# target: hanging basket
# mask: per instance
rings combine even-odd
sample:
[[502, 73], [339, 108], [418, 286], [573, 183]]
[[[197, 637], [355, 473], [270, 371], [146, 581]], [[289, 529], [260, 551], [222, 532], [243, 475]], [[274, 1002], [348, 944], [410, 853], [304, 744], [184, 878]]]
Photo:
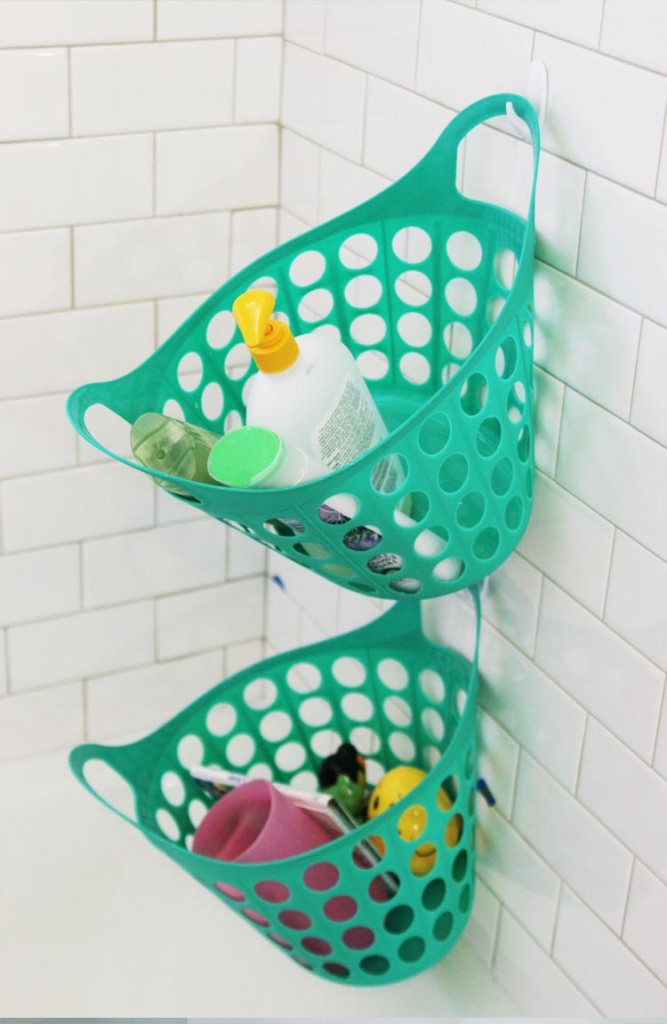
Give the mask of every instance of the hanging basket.
[[[515, 548], [527, 525], [532, 507], [533, 479], [532, 370], [534, 235], [534, 200], [540, 133], [534, 109], [523, 97], [506, 94], [480, 100], [454, 118], [424, 158], [410, 172], [373, 199], [267, 253], [225, 283], [146, 361], [121, 379], [82, 386], [69, 397], [68, 414], [75, 429], [100, 450], [187, 493], [179, 497], [347, 589], [394, 600], [436, 597], [470, 586], [496, 569]], [[355, 356], [388, 427], [388, 437], [357, 460], [316, 481], [288, 489], [253, 491], [187, 482], [149, 470], [103, 447], [86, 426], [86, 412], [101, 404], [130, 423], [146, 411], [166, 412], [219, 434], [244, 423], [244, 387], [255, 370], [230, 312], [235, 297], [253, 286], [273, 291], [277, 310], [296, 336], [318, 328], [339, 337]], [[509, 102], [530, 128], [535, 154], [532, 197], [526, 222], [504, 208], [464, 198], [455, 185], [458, 146], [470, 130], [490, 118], [503, 115]], [[373, 471], [390, 456], [395, 467], [393, 492], [377, 490], [373, 484], [385, 474]]]
[[[419, 605], [400, 603], [364, 629], [269, 659], [222, 682], [148, 737], [126, 746], [83, 745], [71, 752], [70, 763], [76, 777], [98, 798], [137, 827], [149, 841], [188, 872], [300, 966], [327, 979], [358, 986], [400, 981], [435, 964], [458, 939], [469, 917], [473, 899], [476, 760], [477, 652], [479, 633], [479, 606], [476, 591], [477, 639], [473, 663], [423, 637]], [[315, 788], [318, 764], [342, 742], [351, 741], [367, 759], [368, 777], [373, 784], [399, 763], [425, 769], [427, 776], [398, 803], [374, 819], [316, 849], [283, 860], [253, 864], [227, 863], [191, 852], [194, 829], [207, 809], [203, 792], [187, 770], [194, 764], [217, 765], [302, 788]], [[100, 766], [131, 787], [135, 812], [125, 815], [97, 791]], [[402, 815], [419, 807], [424, 830], [410, 839], [400, 832]], [[415, 861], [428, 843], [428, 861]]]

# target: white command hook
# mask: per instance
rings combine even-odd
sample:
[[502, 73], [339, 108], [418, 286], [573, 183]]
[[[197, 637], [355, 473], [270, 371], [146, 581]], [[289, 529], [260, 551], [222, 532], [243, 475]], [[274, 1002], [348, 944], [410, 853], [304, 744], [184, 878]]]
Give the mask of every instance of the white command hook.
[[[546, 113], [548, 97], [548, 75], [546, 66], [542, 61], [534, 60], [529, 64], [523, 94], [529, 101], [536, 111], [540, 128], [543, 127]], [[513, 132], [521, 138], [530, 141], [530, 132], [526, 124], [516, 113], [511, 103], [506, 103], [506, 117]]]

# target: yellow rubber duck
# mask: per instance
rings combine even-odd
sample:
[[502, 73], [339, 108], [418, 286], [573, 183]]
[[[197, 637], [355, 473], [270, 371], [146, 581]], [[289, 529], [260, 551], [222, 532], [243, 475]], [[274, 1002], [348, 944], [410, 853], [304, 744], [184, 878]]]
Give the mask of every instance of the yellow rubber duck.
[[[414, 766], [398, 766], [388, 771], [372, 791], [368, 804], [367, 819], [372, 820], [397, 803], [418, 785], [426, 776], [426, 772]], [[427, 813], [423, 806], [416, 804], [407, 808], [399, 820], [398, 831], [402, 839], [411, 843], [420, 837], [426, 827]], [[420, 876], [428, 874], [434, 866], [437, 854], [434, 843], [424, 843], [417, 848], [411, 857], [410, 868], [413, 874]], [[455, 815], [449, 820], [445, 832], [445, 841], [451, 848], [459, 842], [461, 827], [461, 816]], [[441, 787], [438, 791], [437, 802], [441, 810], [445, 811], [451, 809], [452, 801]], [[380, 853], [384, 853], [384, 841], [378, 837], [372, 837]]]

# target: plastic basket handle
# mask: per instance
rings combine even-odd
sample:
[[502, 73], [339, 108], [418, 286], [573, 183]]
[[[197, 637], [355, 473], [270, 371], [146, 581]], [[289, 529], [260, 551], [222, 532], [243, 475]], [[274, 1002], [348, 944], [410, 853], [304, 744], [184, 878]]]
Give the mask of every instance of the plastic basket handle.
[[[377, 197], [378, 200], [393, 193], [400, 206], [418, 204], [420, 192], [424, 198], [422, 202], [427, 203], [427, 195], [444, 183], [447, 189], [454, 188], [459, 195], [456, 182], [459, 145], [472, 130], [493, 118], [506, 116], [508, 103], [512, 106], [514, 112], [528, 127], [533, 148], [533, 170], [530, 201], [527, 219], [531, 227], [534, 221], [534, 211], [540, 148], [540, 132], [538, 116], [529, 100], [517, 94], [503, 93], [483, 98], [467, 107], [454, 117], [419, 163], [405, 175]], [[370, 200], [366, 206], [370, 207], [374, 200]]]

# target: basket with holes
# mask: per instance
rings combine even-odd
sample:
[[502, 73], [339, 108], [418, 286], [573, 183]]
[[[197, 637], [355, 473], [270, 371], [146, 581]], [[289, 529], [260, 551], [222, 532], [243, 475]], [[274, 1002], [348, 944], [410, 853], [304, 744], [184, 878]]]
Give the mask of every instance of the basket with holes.
[[[83, 745], [73, 750], [69, 761], [76, 776], [91, 792], [129, 820], [154, 844], [300, 966], [324, 978], [354, 985], [371, 985], [398, 981], [430, 967], [455, 944], [468, 919], [473, 901], [476, 751], [477, 642], [473, 662], [423, 636], [419, 604], [401, 602], [363, 629], [261, 662], [218, 685], [148, 737], [126, 746]], [[400, 764], [416, 765], [426, 771], [423, 780], [392, 808], [322, 846], [283, 860], [260, 863], [226, 863], [192, 853], [192, 836], [211, 803], [188, 771], [193, 764], [232, 768], [249, 775], [309, 789], [316, 788], [318, 764], [343, 741], [351, 741], [366, 758], [368, 778], [374, 785], [388, 770]], [[400, 826], [406, 815], [420, 826], [407, 832]], [[122, 810], [117, 798], [124, 786], [128, 800]], [[479, 638], [479, 604], [476, 591], [477, 634]]]
[[[76, 430], [95, 446], [140, 471], [183, 488], [183, 480], [148, 470], [96, 440], [85, 417], [99, 405], [130, 423], [145, 411], [160, 411], [221, 434], [244, 423], [244, 387], [255, 369], [230, 312], [235, 297], [253, 286], [273, 291], [277, 310], [296, 336], [316, 328], [338, 336], [353, 352], [388, 427], [388, 437], [355, 461], [318, 480], [274, 491], [254, 491], [188, 482], [184, 500], [347, 589], [394, 600], [435, 597], [473, 585], [498, 567], [516, 547], [530, 519], [533, 487], [532, 367], [534, 238], [534, 202], [540, 132], [533, 107], [520, 96], [498, 95], [477, 102], [453, 119], [425, 157], [408, 173], [376, 197], [266, 254], [225, 283], [154, 353], [136, 369], [115, 381], [85, 385], [69, 396], [68, 415]], [[526, 221], [504, 208], [464, 197], [455, 186], [458, 146], [473, 127], [504, 113], [509, 102], [530, 128], [535, 153], [531, 202]], [[394, 491], [378, 490], [373, 483], [385, 475], [374, 471], [390, 456], [394, 461]], [[375, 541], [371, 552], [356, 542], [361, 530]], [[331, 507], [345, 512], [331, 517]]]

